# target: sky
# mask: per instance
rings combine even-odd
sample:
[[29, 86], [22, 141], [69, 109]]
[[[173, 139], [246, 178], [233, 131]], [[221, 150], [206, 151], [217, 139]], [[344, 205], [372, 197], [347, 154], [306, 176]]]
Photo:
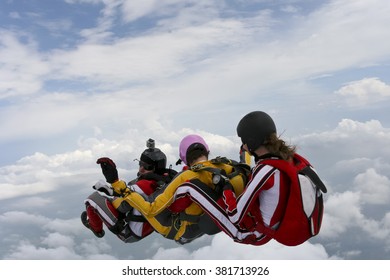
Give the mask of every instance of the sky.
[[[379, 0], [238, 0], [234, 1], [180, 0], [5, 0], [0, 2], [0, 222], [0, 260], [37, 259], [79, 260], [84, 259], [152, 259], [191, 259], [353, 260], [390, 259], [390, 57], [390, 2]], [[116, 161], [121, 179], [128, 181], [135, 177], [138, 159], [148, 138], [156, 139], [156, 146], [166, 153], [169, 162], [177, 171], [178, 144], [185, 135], [195, 133], [204, 137], [211, 150], [211, 157], [222, 155], [237, 160], [240, 141], [236, 134], [237, 123], [246, 114], [255, 110], [266, 111], [275, 120], [280, 137], [298, 147], [298, 152], [309, 159], [328, 187], [322, 229], [318, 236], [297, 247], [285, 247], [273, 241], [261, 247], [236, 244], [223, 233], [212, 236], [204, 236], [189, 244], [182, 246], [155, 233], [138, 243], [125, 244], [108, 232], [104, 238], [98, 239], [81, 224], [79, 216], [84, 209], [84, 199], [93, 191], [91, 186], [103, 177], [96, 162], [98, 157], [107, 156]]]

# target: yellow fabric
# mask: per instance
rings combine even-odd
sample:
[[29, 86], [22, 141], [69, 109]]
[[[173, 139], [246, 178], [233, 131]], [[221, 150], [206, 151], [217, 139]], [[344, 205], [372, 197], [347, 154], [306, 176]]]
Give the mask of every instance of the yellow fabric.
[[116, 193], [120, 194], [120, 195], [124, 196], [130, 193], [130, 191], [127, 187], [126, 183], [124, 181], [120, 180], [119, 180], [115, 182], [111, 184], [111, 185]]
[[[161, 225], [161, 223], [157, 221], [158, 220], [154, 217], [151, 217], [147, 218], [147, 220], [156, 231], [165, 236], [170, 232], [171, 228], [172, 227], [168, 227]], [[119, 197], [112, 201], [113, 206], [117, 209], [123, 201], [125, 201], [126, 200], [122, 197]]]
[[243, 162], [250, 166], [251, 164], [251, 155], [246, 151], [244, 151], [244, 159], [246, 160]]
[[[140, 212], [148, 221], [152, 225], [156, 231], [165, 236], [169, 233], [169, 228], [161, 225], [154, 217], [166, 209], [173, 203], [175, 199], [174, 195], [178, 187], [182, 184], [193, 179], [198, 179], [207, 185], [214, 189], [214, 186], [212, 182], [212, 173], [205, 170], [194, 171], [190, 170], [186, 170], [177, 175], [166, 188], [163, 193], [157, 196], [153, 202], [146, 201], [143, 196], [135, 192], [130, 192], [127, 188], [125, 183], [121, 181], [118, 181], [112, 184], [115, 191], [124, 195], [123, 201], [125, 201]], [[228, 174], [232, 173], [233, 168], [231, 165], [225, 164], [214, 164], [209, 161], [201, 162], [202, 166], [223, 169]], [[244, 187], [244, 181], [240, 176], [236, 176], [231, 181], [237, 196], [243, 192]], [[204, 211], [195, 203], [193, 203], [185, 209], [185, 213], [189, 215], [201, 215]], [[175, 240], [178, 240], [183, 234], [187, 225], [192, 224], [186, 221], [181, 221], [179, 230], [175, 236]]]

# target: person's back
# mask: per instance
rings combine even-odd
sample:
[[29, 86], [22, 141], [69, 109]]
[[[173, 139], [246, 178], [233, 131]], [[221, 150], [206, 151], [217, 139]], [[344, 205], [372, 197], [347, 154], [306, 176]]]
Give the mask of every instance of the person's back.
[[[276, 127], [270, 116], [263, 112], [255, 111], [242, 118], [237, 127], [237, 133], [242, 142], [242, 148], [255, 157], [256, 165], [252, 171], [251, 177], [242, 194], [238, 197], [230, 184], [226, 184], [223, 191], [224, 209], [212, 199], [203, 191], [204, 187], [201, 183], [187, 182], [178, 188], [176, 195], [188, 195], [218, 224], [220, 228], [236, 242], [255, 245], [263, 245], [276, 236], [274, 232], [278, 230], [281, 224], [286, 225], [283, 229], [288, 228], [295, 229], [295, 234], [302, 234], [302, 236], [291, 238], [283, 244], [294, 246], [318, 233], [322, 217], [322, 200], [316, 200], [326, 189], [320, 182], [317, 186], [314, 182], [307, 185], [308, 190], [312, 201], [312, 205], [320, 207], [313, 207], [313, 214], [317, 223], [315, 231], [310, 234], [308, 222], [298, 222], [287, 211], [287, 205], [300, 205], [293, 202], [300, 198], [296, 196], [291, 200], [291, 187], [297, 188], [298, 168], [293, 167], [293, 159], [297, 158], [294, 147], [288, 145], [276, 135]], [[277, 235], [282, 238], [288, 236], [289, 232]], [[291, 219], [285, 221], [287, 214]], [[300, 212], [300, 217], [304, 217], [304, 213]], [[275, 161], [284, 165], [274, 164]], [[281, 168], [286, 165], [289, 169]], [[290, 207], [289, 209], [297, 210]]]

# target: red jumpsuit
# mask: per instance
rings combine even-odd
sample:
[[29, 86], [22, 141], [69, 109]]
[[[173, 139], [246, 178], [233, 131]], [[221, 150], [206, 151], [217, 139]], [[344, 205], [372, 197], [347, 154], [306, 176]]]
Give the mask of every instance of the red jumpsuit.
[[237, 198], [232, 190], [228, 189], [224, 190], [223, 195], [223, 203], [214, 200], [198, 187], [198, 183], [187, 182], [177, 189], [176, 196], [178, 198], [188, 196], [202, 208], [218, 225], [218, 226], [236, 242], [255, 245], [262, 245], [268, 242], [272, 238], [258, 230], [258, 224], [261, 223], [267, 227], [276, 228], [281, 220], [285, 210], [290, 181], [287, 175], [279, 170], [271, 166], [262, 164], [261, 159], [253, 169], [251, 178], [245, 188], [244, 192]]
[[[89, 225], [94, 232], [102, 232], [103, 228], [103, 223], [115, 234], [122, 240], [127, 243], [135, 242], [151, 234], [154, 230], [150, 224], [142, 217], [138, 210], [134, 209], [116, 209], [113, 205], [113, 202], [118, 198], [105, 196], [98, 192], [93, 192], [85, 201]], [[158, 186], [156, 182], [152, 180], [141, 179], [135, 183], [134, 188], [136, 192], [146, 197], [152, 194]], [[126, 212], [130, 210], [127, 217], [128, 221], [124, 224], [124, 215], [121, 211]]]

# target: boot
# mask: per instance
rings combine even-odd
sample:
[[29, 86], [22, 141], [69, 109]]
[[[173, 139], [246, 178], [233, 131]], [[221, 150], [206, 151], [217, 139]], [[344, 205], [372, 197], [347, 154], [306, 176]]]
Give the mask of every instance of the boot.
[[105, 235], [105, 230], [104, 232], [103, 228], [101, 232], [97, 232], [92, 229], [89, 224], [88, 216], [86, 211], [83, 211], [81, 214], [81, 220], [84, 226], [91, 230], [93, 232], [96, 237], [101, 238]]

